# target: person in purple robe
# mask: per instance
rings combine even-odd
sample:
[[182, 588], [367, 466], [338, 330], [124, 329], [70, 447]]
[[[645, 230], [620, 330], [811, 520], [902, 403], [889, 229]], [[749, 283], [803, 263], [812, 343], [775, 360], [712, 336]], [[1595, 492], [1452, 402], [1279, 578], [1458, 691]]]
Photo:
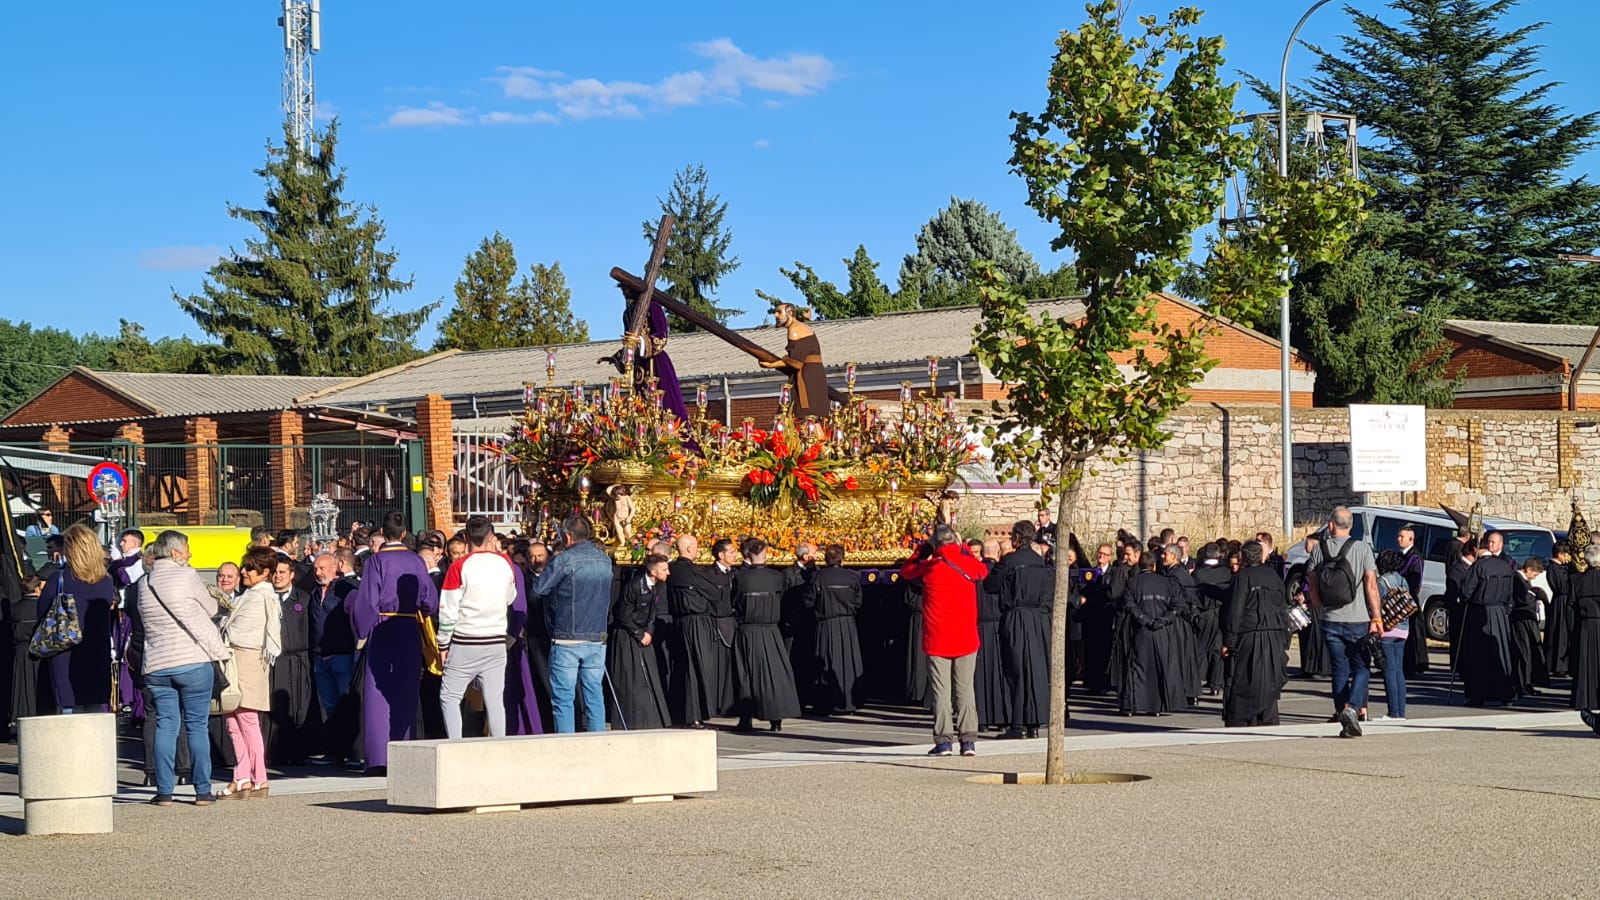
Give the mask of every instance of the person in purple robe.
[[382, 527], [384, 542], [366, 561], [359, 584], [348, 605], [357, 640], [365, 640], [362, 697], [363, 739], [367, 774], [386, 774], [388, 742], [413, 739], [419, 711], [419, 685], [423, 669], [422, 638], [418, 614], [431, 616], [438, 610], [438, 596], [424, 560], [401, 543], [407, 529], [404, 516], [396, 510], [385, 517]]
[[508, 632], [514, 639], [507, 649], [508, 657], [503, 700], [507, 711], [506, 722], [508, 735], [531, 735], [544, 734], [546, 729], [542, 719], [538, 695], [533, 683], [526, 632], [528, 617], [528, 606], [525, 579], [521, 568], [516, 569], [516, 598], [508, 613]]

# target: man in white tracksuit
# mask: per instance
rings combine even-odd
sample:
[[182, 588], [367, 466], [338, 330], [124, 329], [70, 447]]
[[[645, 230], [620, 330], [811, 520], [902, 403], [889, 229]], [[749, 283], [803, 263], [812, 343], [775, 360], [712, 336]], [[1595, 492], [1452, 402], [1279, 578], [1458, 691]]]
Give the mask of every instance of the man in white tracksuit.
[[482, 515], [469, 518], [465, 531], [470, 553], [452, 563], [445, 576], [440, 595], [438, 640], [445, 659], [440, 698], [448, 739], [462, 738], [461, 700], [472, 681], [479, 681], [491, 736], [500, 737], [506, 734], [506, 707], [503, 699], [507, 657], [508, 608], [515, 602], [517, 572], [509, 560], [498, 552], [491, 524]]

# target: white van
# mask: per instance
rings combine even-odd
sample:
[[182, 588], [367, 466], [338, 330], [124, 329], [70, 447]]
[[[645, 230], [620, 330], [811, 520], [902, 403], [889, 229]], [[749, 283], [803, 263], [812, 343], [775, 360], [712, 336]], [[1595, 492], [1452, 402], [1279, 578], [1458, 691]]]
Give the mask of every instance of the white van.
[[[1428, 639], [1448, 641], [1448, 614], [1443, 603], [1450, 550], [1457, 528], [1453, 520], [1440, 509], [1414, 506], [1352, 506], [1353, 522], [1352, 535], [1371, 544], [1376, 552], [1398, 548], [1397, 536], [1400, 529], [1409, 525], [1415, 530], [1418, 547], [1425, 559], [1420, 600], [1423, 606], [1423, 617]], [[1521, 521], [1485, 516], [1484, 530], [1503, 534], [1505, 542], [1505, 555], [1518, 562], [1533, 556], [1548, 561], [1552, 555], [1555, 537], [1549, 529]], [[1290, 587], [1295, 591], [1303, 581], [1310, 554], [1303, 539], [1291, 545], [1285, 555]], [[1326, 526], [1317, 533], [1326, 533]]]

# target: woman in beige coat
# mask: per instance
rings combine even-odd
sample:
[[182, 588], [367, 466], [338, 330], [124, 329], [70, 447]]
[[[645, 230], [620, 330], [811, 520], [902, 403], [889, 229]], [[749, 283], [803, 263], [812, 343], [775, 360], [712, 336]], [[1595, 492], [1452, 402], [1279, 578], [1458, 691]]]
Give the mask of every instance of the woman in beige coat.
[[266, 762], [260, 715], [270, 710], [271, 691], [270, 668], [281, 651], [281, 613], [279, 599], [270, 582], [270, 574], [279, 557], [271, 548], [251, 547], [240, 564], [244, 592], [233, 601], [232, 613], [226, 624], [224, 636], [235, 658], [242, 694], [241, 707], [226, 716], [226, 726], [236, 754], [235, 780], [219, 792], [224, 799], [254, 797], [265, 798], [268, 794]]

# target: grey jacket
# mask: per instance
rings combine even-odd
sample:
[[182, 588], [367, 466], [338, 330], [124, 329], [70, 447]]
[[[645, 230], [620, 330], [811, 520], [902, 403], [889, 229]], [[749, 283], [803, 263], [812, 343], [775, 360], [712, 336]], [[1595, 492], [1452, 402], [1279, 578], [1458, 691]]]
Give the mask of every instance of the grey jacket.
[[[197, 572], [188, 566], [169, 559], [160, 559], [155, 561], [148, 575], [139, 581], [137, 607], [144, 633], [143, 673], [151, 674], [195, 664], [226, 659], [230, 654], [211, 619], [217, 613], [217, 604], [207, 591]], [[155, 598], [158, 591], [165, 606]]]

